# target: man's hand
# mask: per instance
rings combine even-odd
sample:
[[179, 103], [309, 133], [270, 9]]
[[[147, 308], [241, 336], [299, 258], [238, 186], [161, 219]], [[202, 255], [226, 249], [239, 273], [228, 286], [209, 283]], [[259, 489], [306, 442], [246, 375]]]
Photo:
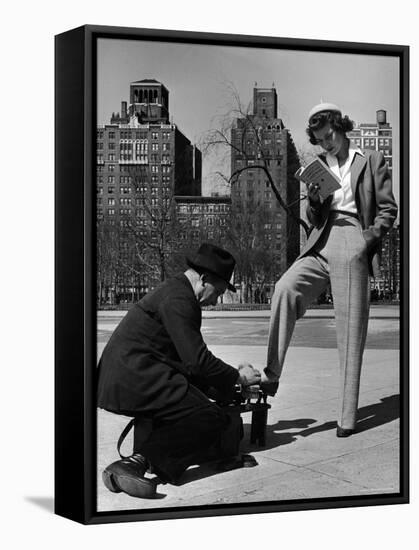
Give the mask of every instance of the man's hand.
[[251, 364], [247, 363], [242, 363], [238, 368], [239, 372], [239, 376], [238, 383], [244, 386], [248, 386], [255, 385], [259, 384], [261, 379], [261, 375], [259, 371], [252, 366]]

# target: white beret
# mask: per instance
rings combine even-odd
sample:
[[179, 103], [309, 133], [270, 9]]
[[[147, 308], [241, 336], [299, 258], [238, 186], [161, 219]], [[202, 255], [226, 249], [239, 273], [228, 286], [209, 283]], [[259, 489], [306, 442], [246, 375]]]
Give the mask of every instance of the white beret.
[[326, 111], [339, 112], [341, 115], [341, 109], [336, 105], [332, 103], [320, 103], [312, 108], [309, 113], [308, 118], [309, 121], [314, 115]]

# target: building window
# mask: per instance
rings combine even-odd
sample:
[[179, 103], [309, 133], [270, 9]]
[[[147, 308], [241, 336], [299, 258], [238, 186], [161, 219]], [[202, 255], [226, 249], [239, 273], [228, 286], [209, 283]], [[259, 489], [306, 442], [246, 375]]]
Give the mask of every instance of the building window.
[[158, 132], [152, 132], [151, 135], [151, 139], [158, 139]]
[[109, 142], [108, 148], [111, 150], [114, 150], [115, 148], [115, 142]]
[[110, 164], [108, 165], [108, 169], [110, 172], [114, 172], [115, 170], [115, 166], [114, 164]]
[[98, 187], [97, 190], [97, 194], [102, 195], [103, 195], [103, 187]]
[[108, 135], [109, 139], [115, 139], [115, 132], [111, 131], [110, 131]]
[[108, 176], [108, 183], [115, 183], [115, 176], [111, 175], [112, 176]]
[[116, 159], [115, 154], [108, 154], [108, 161], [115, 162]]
[[108, 205], [115, 205], [115, 199], [113, 198], [108, 198]]
[[153, 151], [157, 151], [159, 150], [158, 143], [152, 143], [152, 145], [151, 150]]
[[112, 186], [108, 186], [108, 194], [112, 194], [114, 193], [114, 189], [116, 189]]
[[108, 208], [108, 215], [113, 216], [115, 213], [115, 209], [111, 208]]

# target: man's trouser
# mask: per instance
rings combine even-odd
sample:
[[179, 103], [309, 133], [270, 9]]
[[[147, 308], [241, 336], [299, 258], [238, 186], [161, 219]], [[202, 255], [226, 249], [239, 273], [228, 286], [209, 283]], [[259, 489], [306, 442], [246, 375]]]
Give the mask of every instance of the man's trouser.
[[[331, 213], [328, 223], [316, 247], [314, 252], [296, 261], [277, 283], [272, 300], [267, 362], [267, 372], [280, 377], [286, 353], [292, 336], [296, 321], [303, 316], [307, 308], [326, 288], [330, 280], [334, 304], [340, 367], [340, 383], [338, 417], [338, 423], [342, 428], [351, 429], [355, 427], [362, 359], [367, 331], [369, 308], [369, 280], [366, 243], [359, 220], [341, 213]], [[321, 368], [321, 365], [313, 365], [313, 368]]]
[[240, 439], [239, 428], [236, 421], [232, 420], [228, 414], [216, 404], [210, 401], [206, 395], [193, 385], [189, 385], [188, 391], [182, 400], [175, 404], [155, 412], [152, 416], [136, 418], [134, 428], [134, 452], [139, 453], [146, 457], [152, 465], [153, 470], [162, 481], [175, 483], [186, 469], [190, 466], [237, 453]]

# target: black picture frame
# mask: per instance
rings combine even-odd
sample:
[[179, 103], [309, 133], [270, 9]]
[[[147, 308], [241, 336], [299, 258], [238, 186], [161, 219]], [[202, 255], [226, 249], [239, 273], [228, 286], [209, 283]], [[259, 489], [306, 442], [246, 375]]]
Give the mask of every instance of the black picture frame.
[[[55, 159], [55, 271], [56, 296], [55, 307], [56, 330], [55, 335], [55, 512], [59, 515], [86, 524], [228, 515], [408, 503], [409, 499], [409, 259], [408, 207], [409, 203], [409, 46], [265, 37], [86, 25], [55, 36]], [[101, 512], [96, 511], [96, 439], [97, 433], [95, 395], [96, 371], [95, 236], [95, 197], [96, 57], [96, 45], [99, 38], [114, 38], [130, 40], [233, 46], [360, 54], [398, 57], [400, 64], [400, 243], [400, 263], [402, 267], [400, 298], [400, 376], [401, 398], [400, 493], [339, 498], [309, 499], [228, 505], [186, 506], [182, 508]]]

